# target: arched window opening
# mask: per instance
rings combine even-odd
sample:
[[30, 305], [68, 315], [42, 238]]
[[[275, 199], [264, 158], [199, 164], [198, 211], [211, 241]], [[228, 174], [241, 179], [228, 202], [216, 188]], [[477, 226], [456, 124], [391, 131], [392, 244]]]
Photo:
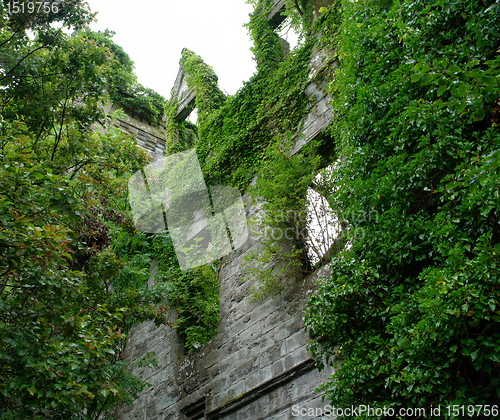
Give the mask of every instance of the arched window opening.
[[309, 262], [312, 267], [317, 268], [326, 263], [335, 254], [341, 251], [348, 245], [345, 240], [345, 232], [347, 229], [347, 224], [331, 207], [327, 198], [334, 190], [333, 175], [334, 166], [329, 166], [321, 171], [315, 178], [312, 186], [308, 188], [307, 195], [308, 202], [306, 226], [307, 234], [305, 240], [306, 251]]

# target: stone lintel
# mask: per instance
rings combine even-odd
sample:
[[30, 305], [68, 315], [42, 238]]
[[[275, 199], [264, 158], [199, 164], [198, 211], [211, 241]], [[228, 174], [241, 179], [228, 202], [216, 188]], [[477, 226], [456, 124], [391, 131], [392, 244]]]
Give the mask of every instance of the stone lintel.
[[195, 107], [195, 91], [190, 91], [187, 97], [186, 97], [178, 104], [177, 111], [175, 117], [174, 117], [176, 121], [183, 121], [188, 118], [191, 113]]
[[171, 99], [176, 100], [178, 104], [176, 113], [175, 118], [178, 122], [185, 120], [193, 110], [195, 106], [195, 94], [194, 90], [190, 89], [186, 81], [188, 74], [180, 67], [172, 90], [172, 94]]
[[273, 6], [272, 11], [268, 14], [267, 18], [271, 26], [275, 29], [285, 20], [285, 16], [281, 13], [285, 8], [285, 0], [272, 0]]

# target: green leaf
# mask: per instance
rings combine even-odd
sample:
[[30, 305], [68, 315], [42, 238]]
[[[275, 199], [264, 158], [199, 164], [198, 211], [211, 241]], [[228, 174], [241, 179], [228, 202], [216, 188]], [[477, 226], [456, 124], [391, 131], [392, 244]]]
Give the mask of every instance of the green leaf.
[[460, 67], [456, 65], [451, 65], [447, 70], [446, 72], [451, 75], [454, 75], [460, 73], [462, 71]]
[[426, 74], [422, 73], [414, 73], [411, 77], [411, 81], [413, 82], [417, 82]]
[[439, 97], [443, 95], [448, 89], [448, 86], [447, 85], [443, 85], [441, 86], [440, 86], [437, 92], [437, 96]]
[[457, 90], [457, 94], [461, 97], [463, 97], [467, 95], [467, 86], [464, 84], [460, 84]]
[[27, 389], [30, 394], [31, 395], [35, 395], [37, 393], [35, 384], [30, 385]]

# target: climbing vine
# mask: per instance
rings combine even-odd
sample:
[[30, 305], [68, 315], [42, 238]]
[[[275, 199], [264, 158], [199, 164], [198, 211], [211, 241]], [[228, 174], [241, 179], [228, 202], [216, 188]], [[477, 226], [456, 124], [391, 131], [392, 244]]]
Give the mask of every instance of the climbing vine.
[[200, 57], [188, 49], [184, 49], [180, 61], [181, 66], [188, 75], [186, 81], [189, 88], [195, 91], [196, 95], [196, 107], [198, 111], [198, 117], [201, 125], [213, 115], [214, 111], [218, 110], [225, 101], [225, 96], [218, 86], [218, 78], [211, 67], [206, 64]]
[[208, 264], [194, 269], [182, 271], [179, 267], [171, 238], [168, 234], [154, 235], [148, 239], [148, 247], [144, 250], [157, 261], [157, 272], [156, 276], [157, 281], [168, 284], [169, 288], [166, 294], [167, 302], [171, 309], [175, 309], [177, 317], [172, 326], [176, 328], [188, 352], [198, 348], [214, 336], [217, 330], [219, 316], [218, 293], [217, 265]]
[[257, 3], [254, 12], [250, 15], [250, 20], [247, 26], [254, 45], [251, 49], [254, 55], [254, 58], [257, 64], [257, 68], [260, 72], [264, 72], [277, 69], [284, 58], [285, 54], [278, 36], [273, 29], [267, 17], [273, 8], [273, 3], [269, 0], [264, 0]]
[[264, 158], [264, 151], [268, 145], [284, 137], [287, 132], [295, 131], [308, 112], [309, 100], [304, 92], [304, 88], [309, 70], [308, 66], [312, 45], [308, 42], [291, 52], [275, 71], [270, 72], [268, 67], [254, 75], [234, 96], [229, 98], [211, 121], [210, 125], [201, 131], [197, 151], [205, 174], [210, 183], [215, 184], [231, 185], [245, 190], [260, 166]]
[[260, 300], [266, 297], [275, 295], [287, 285], [293, 277], [300, 278], [310, 267], [306, 245], [307, 211], [308, 207], [307, 190], [314, 178], [322, 159], [316, 154], [320, 142], [311, 142], [298, 153], [291, 155], [290, 150], [293, 144], [287, 136], [284, 142], [271, 144], [265, 151], [265, 159], [259, 171], [255, 184], [251, 186], [248, 192], [254, 205], [260, 205], [261, 211], [256, 218], [250, 220], [252, 235], [259, 240], [259, 247], [245, 255], [245, 271], [256, 279], [251, 291], [253, 300]]
[[[210, 67], [203, 62], [200, 57], [188, 50], [183, 50], [181, 66], [188, 75], [187, 82], [189, 88], [194, 90], [198, 112], [197, 153], [208, 185], [232, 185], [243, 191], [247, 189], [252, 179], [262, 170], [257, 190], [266, 195], [270, 206], [277, 211], [278, 201], [286, 199], [290, 208], [303, 209], [307, 186], [318, 164], [318, 159], [305, 163], [307, 159], [303, 153], [289, 159], [280, 160], [276, 153], [280, 156], [298, 140], [290, 134], [299, 131], [304, 118], [311, 109], [311, 102], [305, 93], [305, 87], [309, 80], [311, 51], [315, 40], [311, 37], [305, 39], [301, 45], [286, 55], [278, 38], [267, 19], [272, 3], [266, 0], [258, 3], [248, 25], [249, 32], [254, 40], [253, 52], [258, 72], [234, 95], [226, 98], [217, 86], [217, 78]], [[286, 250], [272, 241], [263, 241], [265, 251], [256, 256], [262, 264], [263, 259], [289, 261], [282, 266], [281, 278], [291, 271], [301, 272], [305, 263], [303, 244], [299, 243]], [[174, 97], [166, 106], [168, 149], [172, 154], [194, 146], [184, 140], [185, 124], [174, 120], [177, 104]], [[254, 297], [263, 296], [280, 286], [276, 279], [276, 270], [258, 272], [260, 280], [254, 291]], [[274, 170], [281, 174], [288, 172], [290, 163], [299, 169], [300, 174], [290, 172], [287, 187], [272, 182]], [[186, 290], [187, 301], [179, 300], [176, 308], [179, 313], [187, 313], [193, 293]], [[285, 194], [284, 189], [297, 187], [296, 175], [303, 178], [301, 186], [293, 197], [302, 196], [298, 201]], [[208, 284], [207, 269], [196, 272], [199, 283]], [[182, 327], [191, 343], [197, 342], [190, 334], [190, 321], [186, 320]], [[269, 227], [276, 212], [270, 211]], [[217, 295], [211, 294], [207, 299], [217, 301]], [[267, 184], [261, 184], [265, 180], [272, 181]], [[281, 151], [276, 148], [279, 143]]]
[[179, 152], [194, 147], [193, 140], [193, 136], [186, 132], [187, 129], [196, 136], [198, 131], [202, 132], [209, 126], [217, 111], [223, 104], [227, 98], [217, 85], [218, 78], [211, 67], [205, 63], [197, 54], [185, 48], [182, 52], [180, 63], [181, 67], [187, 74], [186, 82], [189, 88], [195, 92], [196, 97], [195, 101], [198, 114], [198, 128], [186, 121], [180, 122], [175, 120], [175, 116], [178, 104], [178, 98], [172, 97], [167, 103], [165, 107], [166, 123], [167, 152], [172, 153]]
[[[498, 263], [500, 248], [499, 152], [500, 146], [499, 117], [500, 111], [499, 50], [500, 41], [498, 5], [459, 0], [426, 2], [420, 1], [341, 1], [341, 30], [335, 27], [332, 8], [324, 12], [323, 40], [336, 48], [340, 66], [330, 85], [334, 114], [331, 132], [340, 161], [332, 173], [338, 187], [329, 197], [330, 204], [346, 217], [352, 231], [361, 229], [365, 235], [349, 238], [352, 246], [332, 260], [332, 278], [320, 286], [317, 294], [310, 299], [305, 320], [311, 335], [322, 336], [321, 340], [311, 342], [311, 348], [321, 367], [325, 360], [336, 367], [333, 377], [322, 387], [332, 405], [339, 407], [364, 404], [374, 408], [428, 408], [440, 406], [442, 418], [455, 418], [445, 407], [483, 404], [498, 405], [500, 401], [500, 305]], [[361, 211], [364, 215], [378, 214], [377, 219], [350, 217]], [[341, 357], [342, 363], [337, 365], [334, 357]]]

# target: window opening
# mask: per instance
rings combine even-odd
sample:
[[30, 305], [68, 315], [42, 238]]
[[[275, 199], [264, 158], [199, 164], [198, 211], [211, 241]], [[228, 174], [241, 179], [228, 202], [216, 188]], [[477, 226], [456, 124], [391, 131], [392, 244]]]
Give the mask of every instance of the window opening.
[[281, 24], [276, 32], [279, 37], [287, 42], [289, 45], [290, 50], [292, 50], [299, 45], [300, 41], [300, 36], [293, 27], [291, 18], [287, 17], [282, 24]]
[[198, 117], [197, 108], [194, 108], [186, 119], [187, 121], [191, 122], [191, 123], [196, 125]]
[[332, 255], [344, 249], [346, 245], [344, 235], [347, 228], [347, 224], [330, 206], [325, 196], [334, 191], [333, 180], [333, 172], [334, 166], [329, 166], [321, 171], [315, 178], [313, 186], [308, 188], [307, 196], [308, 200], [307, 217], [306, 225], [307, 229], [307, 236], [305, 240], [307, 255], [312, 266], [318, 267], [327, 262]]

